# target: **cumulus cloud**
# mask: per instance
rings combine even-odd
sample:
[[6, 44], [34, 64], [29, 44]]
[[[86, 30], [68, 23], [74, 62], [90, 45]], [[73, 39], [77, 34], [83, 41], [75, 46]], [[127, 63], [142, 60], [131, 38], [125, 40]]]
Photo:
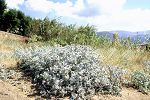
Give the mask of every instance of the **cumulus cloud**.
[[100, 13], [99, 9], [96, 8], [98, 7], [87, 7], [87, 8], [77, 13], [77, 15], [81, 16], [82, 17], [91, 17], [99, 15]]
[[97, 8], [101, 10], [101, 13], [108, 14], [112, 14], [120, 12], [123, 8], [123, 7], [126, 2], [126, 0], [87, 0], [87, 2], [90, 6], [94, 6], [99, 7]]
[[150, 19], [149, 21], [150, 15], [150, 10], [148, 9], [134, 9], [130, 10], [122, 10], [122, 12], [116, 14], [108, 15], [110, 16], [106, 15], [103, 15], [92, 18], [89, 18], [87, 19], [90, 24], [96, 25], [99, 30], [99, 31], [112, 30], [121, 30], [134, 31], [138, 31], [149, 30], [150, 28]]
[[58, 2], [54, 2], [49, 0], [28, 0], [26, 1], [25, 2], [26, 9], [27, 8], [31, 10], [40, 12], [44, 13], [48, 13], [52, 11], [56, 11], [54, 12], [59, 16], [65, 16], [69, 17], [69, 16], [71, 17], [72, 15], [72, 17], [78, 12], [84, 8], [84, 5], [83, 0], [77, 0], [74, 5], [70, 0], [66, 0], [66, 2], [62, 3]]
[[67, 17], [73, 19], [77, 21], [89, 23], [93, 25], [97, 26], [97, 27], [99, 31], [108, 30], [122, 30], [133, 31], [146, 30], [150, 29], [150, 19], [149, 21], [150, 15], [150, 9], [142, 9], [138, 8], [130, 9], [125, 9], [124, 7], [128, 0], [76, 0], [73, 4], [72, 0], [67, 0], [64, 2], [58, 2], [59, 0], [57, 2], [53, 0], [10, 0], [6, 0], [8, 4], [8, 6], [12, 8], [16, 8], [24, 2], [25, 7], [29, 10], [47, 14], [53, 11], [58, 16]]
[[10, 9], [11, 8], [19, 9], [19, 5], [23, 4], [24, 2], [24, 0], [6, 0], [7, 5]]
[[46, 0], [29, 0], [25, 1], [25, 3], [26, 9], [27, 7], [30, 11], [31, 10], [39, 12], [48, 13], [53, 9], [54, 3], [50, 1]]

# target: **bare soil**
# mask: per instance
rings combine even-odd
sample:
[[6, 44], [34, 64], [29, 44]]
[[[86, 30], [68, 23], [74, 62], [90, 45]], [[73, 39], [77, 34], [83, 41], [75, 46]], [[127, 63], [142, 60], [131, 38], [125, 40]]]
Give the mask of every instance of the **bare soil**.
[[11, 84], [8, 83], [0, 80], [0, 100], [35, 100], [33, 99], [28, 97], [16, 87], [11, 85]]
[[[35, 99], [39, 100], [45, 100], [41, 98], [37, 99], [39, 98], [36, 96], [32, 97], [28, 97], [26, 93], [27, 92], [22, 89], [18, 89], [20, 88], [17, 86], [13, 86], [10, 84], [6, 82], [0, 81], [0, 100], [37, 100]], [[122, 92], [121, 93], [122, 96], [118, 96], [106, 95], [97, 95], [92, 98], [92, 100], [150, 100], [150, 95], [146, 95], [141, 93], [134, 89], [130, 88], [123, 88]], [[26, 86], [28, 84], [22, 84], [22, 86]], [[65, 100], [69, 100], [67, 97], [66, 99], [62, 99]]]
[[94, 95], [93, 100], [150, 100], [150, 95], [148, 95], [142, 94], [142, 93], [137, 91], [137, 90], [130, 88], [123, 88], [121, 94], [121, 96], [117, 96], [107, 95], [101, 95], [95, 96]]

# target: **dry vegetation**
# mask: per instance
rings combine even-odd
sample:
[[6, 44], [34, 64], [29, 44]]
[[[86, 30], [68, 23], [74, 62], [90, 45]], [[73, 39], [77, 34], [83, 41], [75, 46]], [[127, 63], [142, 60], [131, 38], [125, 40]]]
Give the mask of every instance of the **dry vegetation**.
[[[28, 94], [24, 91], [31, 90], [31, 83], [22, 79], [21, 80], [21, 75], [18, 71], [17, 73], [14, 73], [14, 75], [11, 75], [11, 78], [7, 80], [3, 81], [0, 80], [0, 100], [35, 100], [31, 98], [27, 98], [27, 95], [24, 94]], [[15, 48], [22, 46], [25, 46], [26, 44], [22, 42], [22, 41], [24, 37], [12, 34], [5, 32], [0, 31], [0, 65], [4, 65], [5, 68], [0, 70], [3, 71], [5, 69], [11, 70], [12, 69], [16, 69], [17, 63], [17, 62], [13, 56]]]
[[[101, 48], [96, 51], [101, 55], [100, 58], [103, 63], [110, 65], [119, 66], [127, 69], [130, 71], [140, 70], [143, 69], [143, 62], [150, 59], [150, 53], [146, 51], [138, 50], [140, 49], [135, 50], [127, 49], [118, 49], [111, 47], [113, 48]], [[9, 34], [10, 33], [0, 32], [0, 64], [2, 64], [6, 65], [7, 68], [13, 67], [14, 69], [16, 66], [17, 62], [13, 56], [12, 56], [14, 52], [15, 48], [20, 47], [26, 47], [26, 44], [23, 42], [24, 38], [25, 37]], [[1, 87], [0, 91], [0, 100], [18, 100], [31, 99], [31, 100], [34, 99], [30, 97], [26, 98], [27, 94], [26, 96], [27, 93], [18, 88], [24, 86], [28, 87], [32, 85], [27, 81], [23, 80], [20, 80], [21, 85], [19, 87], [17, 86], [13, 86], [8, 82], [4, 82], [0, 81], [0, 87]], [[130, 99], [137, 100], [149, 100], [150, 98], [148, 95], [145, 95], [141, 93], [136, 90], [129, 88], [130, 89], [123, 88], [122, 93], [121, 91], [122, 97], [117, 97], [109, 95], [101, 95], [93, 97], [94, 100], [132, 100]], [[4, 91], [8, 91], [10, 92], [5, 92]], [[19, 95], [17, 92], [20, 92]], [[4, 93], [2, 94], [1, 94], [3, 91]], [[17, 91], [16, 92], [12, 92], [15, 91]], [[10, 87], [9, 89], [7, 88]], [[136, 96], [138, 97], [135, 97]]]
[[143, 69], [143, 68], [144, 64], [143, 66], [144, 61], [146, 61], [150, 59], [150, 52], [144, 51], [145, 50], [135, 49], [136, 50], [128, 49], [124, 49], [108, 48], [107, 49], [101, 48], [103, 49], [99, 49], [98, 52], [99, 52], [101, 56], [100, 57], [105, 64], [119, 66], [123, 68], [125, 68], [131, 71], [139, 70]]
[[23, 42], [24, 38], [25, 37], [17, 35], [5, 32], [0, 31], [0, 64], [4, 64], [8, 66], [15, 66], [16, 64], [16, 62], [12, 55], [13, 55], [15, 48], [20, 47], [18, 46], [23, 46], [26, 44]]
[[[56, 19], [51, 20], [47, 17], [43, 19], [37, 19], [27, 16], [22, 12], [18, 10], [14, 9], [8, 9], [5, 0], [1, 0], [0, 3], [0, 31], [0, 41], [0, 100], [43, 100], [45, 95], [46, 100], [105, 100], [150, 100], [149, 92], [150, 90], [150, 51], [142, 50], [136, 48], [132, 44], [130, 37], [120, 41], [118, 33], [113, 33], [113, 39], [108, 38], [104, 36], [96, 36], [96, 28], [93, 26], [83, 26], [69, 25], [62, 23]], [[92, 52], [88, 51], [87, 47], [91, 48]], [[96, 51], [92, 48], [96, 48], [97, 52], [93, 52]], [[61, 47], [55, 47], [55, 45], [59, 46]]]
[[[27, 47], [31, 45], [34, 45], [35, 43], [34, 44], [30, 43], [32, 44], [26, 44], [26, 40], [29, 40], [27, 39], [29, 38], [25, 37], [19, 35], [13, 34], [6, 32], [0, 31], [0, 64], [8, 65], [5, 67], [16, 67], [17, 62], [14, 57], [13, 55], [16, 48], [23, 48]], [[36, 45], [41, 46], [45, 44], [40, 42], [38, 44], [37, 42]]]

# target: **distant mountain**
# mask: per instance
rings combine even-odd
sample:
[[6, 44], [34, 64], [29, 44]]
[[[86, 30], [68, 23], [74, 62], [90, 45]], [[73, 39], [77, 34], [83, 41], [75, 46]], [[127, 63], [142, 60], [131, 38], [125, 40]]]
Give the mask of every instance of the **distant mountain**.
[[113, 34], [117, 32], [119, 36], [120, 39], [125, 39], [123, 38], [131, 37], [132, 42], [137, 43], [147, 43], [150, 39], [150, 30], [146, 31], [141, 31], [137, 32], [123, 31], [105, 31], [97, 32], [97, 35], [100, 36], [106, 36], [111, 39], [113, 38]]

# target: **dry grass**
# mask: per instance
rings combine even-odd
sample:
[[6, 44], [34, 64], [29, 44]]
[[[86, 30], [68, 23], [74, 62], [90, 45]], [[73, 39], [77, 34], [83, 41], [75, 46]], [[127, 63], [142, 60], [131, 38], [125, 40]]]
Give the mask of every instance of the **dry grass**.
[[[143, 67], [143, 62], [147, 60], [150, 60], [150, 52], [147, 52], [142, 50], [136, 49], [138, 50], [125, 49], [107, 48], [101, 48], [97, 50], [99, 51], [98, 52], [101, 56], [100, 55], [100, 59], [104, 64], [111, 65], [119, 66], [123, 68], [129, 69], [130, 71], [141, 70]], [[12, 56], [14, 51], [17, 47], [22, 47], [29, 46], [20, 40], [24, 39], [24, 37], [0, 31], [0, 63], [10, 66], [14, 66], [16, 65], [16, 61], [15, 60]], [[41, 43], [37, 43], [33, 45], [42, 46], [47, 44]]]
[[27, 39], [27, 37], [22, 36], [14, 34], [13, 34], [6, 32], [0, 31], [0, 39], [6, 39], [18, 41], [23, 42], [24, 39]]
[[131, 71], [139, 70], [143, 69], [143, 62], [147, 60], [150, 60], [150, 52], [147, 52], [143, 50], [137, 49], [138, 50], [124, 49], [108, 48], [106, 49], [99, 49], [98, 52], [101, 55], [100, 58], [104, 64], [119, 66], [123, 68], [129, 69]]
[[[143, 62], [147, 60], [150, 60], [150, 52], [148, 52], [140, 50], [121, 49], [111, 48], [100, 48], [96, 51], [102, 56], [100, 56], [100, 60], [105, 64], [110, 65], [121, 66], [119, 67], [125, 68], [131, 71], [139, 70], [143, 69]], [[3, 33], [0, 30], [0, 64], [4, 64], [8, 67], [6, 68], [12, 67], [14, 66], [15, 68], [17, 62], [14, 58], [13, 55], [13, 51], [14, 53], [15, 48], [20, 47], [25, 47], [29, 45], [27, 45], [21, 41], [19, 40], [23, 39], [22, 37], [13, 35], [11, 37], [11, 34]], [[98, 98], [94, 99], [96, 100], [101, 99], [110, 100], [128, 100], [130, 99], [134, 100], [136, 95], [139, 99], [140, 100], [150, 100], [150, 98], [148, 95], [144, 95], [136, 91], [129, 89], [128, 91], [125, 87], [122, 92], [122, 97], [109, 96], [105, 97], [102, 95], [101, 94], [100, 99]], [[34, 45], [42, 46], [46, 44], [43, 43], [34, 43]], [[6, 88], [3, 89], [6, 91]], [[12, 90], [15, 91], [17, 90]], [[19, 98], [18, 100], [20, 100]], [[128, 79], [128, 76], [127, 77]], [[7, 88], [7, 85], [6, 86]]]
[[25, 46], [25, 43], [24, 43], [20, 40], [24, 38], [21, 36], [16, 35], [5, 32], [0, 31], [0, 64], [3, 64], [7, 66], [7, 67], [11, 67], [16, 65], [17, 62], [13, 56], [13, 55], [15, 48], [22, 46]]

